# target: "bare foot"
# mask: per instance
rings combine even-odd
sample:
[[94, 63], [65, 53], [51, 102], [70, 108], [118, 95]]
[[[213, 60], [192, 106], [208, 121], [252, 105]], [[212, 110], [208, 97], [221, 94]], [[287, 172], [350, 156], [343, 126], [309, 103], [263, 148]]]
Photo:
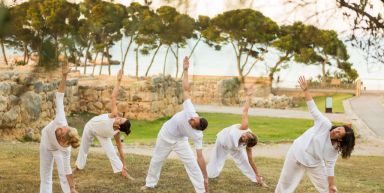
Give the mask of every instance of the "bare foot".
[[143, 192], [147, 192], [152, 191], [155, 189], [151, 187], [148, 187], [144, 185], [145, 186], [143, 186], [139, 189]]

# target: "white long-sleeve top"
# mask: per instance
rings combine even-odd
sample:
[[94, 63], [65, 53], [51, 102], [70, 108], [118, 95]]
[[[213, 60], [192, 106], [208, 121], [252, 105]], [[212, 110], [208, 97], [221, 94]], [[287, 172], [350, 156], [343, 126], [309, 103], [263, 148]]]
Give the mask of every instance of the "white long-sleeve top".
[[220, 131], [217, 135], [217, 140], [225, 149], [232, 150], [234, 151], [243, 149], [247, 145], [243, 144], [239, 144], [239, 141], [243, 133], [250, 132], [252, 131], [250, 129], [242, 130], [240, 129], [241, 125], [242, 124], [234, 124]]
[[71, 171], [70, 163], [71, 147], [62, 147], [57, 140], [55, 132], [57, 128], [68, 126], [68, 124], [65, 116], [64, 105], [64, 93], [57, 92], [56, 95], [55, 101], [56, 109], [56, 115], [54, 120], [50, 122], [47, 126], [43, 128], [42, 132], [41, 143], [42, 147], [47, 148], [47, 150], [52, 151], [52, 152], [61, 154], [63, 156], [57, 156], [62, 160], [57, 160], [56, 163], [58, 167], [60, 167], [64, 168], [65, 175], [69, 175], [72, 174], [72, 169]]
[[119, 133], [119, 130], [114, 130], [113, 125], [115, 118], [110, 118], [108, 114], [101, 114], [103, 115], [96, 116], [94, 117], [86, 123], [85, 128], [86, 129], [90, 129], [98, 136], [106, 138], [113, 138], [115, 134]]
[[171, 119], [164, 123], [158, 135], [165, 140], [170, 143], [175, 143], [180, 140], [188, 140], [189, 137], [194, 141], [195, 149], [202, 149], [203, 137], [203, 132], [195, 129], [189, 124], [189, 120], [194, 117], [199, 117], [190, 99], [186, 99], [183, 104], [183, 110], [175, 114]]
[[321, 164], [325, 164], [326, 168], [326, 172], [328, 176], [334, 176], [334, 169], [336, 161], [338, 157], [338, 153], [337, 149], [333, 146], [330, 137], [330, 131], [332, 124], [329, 119], [322, 114], [318, 109], [316, 105], [313, 100], [309, 100], [311, 101], [307, 101], [308, 108], [310, 112], [314, 119], [314, 126], [309, 129], [303, 134], [295, 140], [292, 147], [293, 147], [295, 157], [299, 162], [305, 166], [310, 167], [316, 167]]

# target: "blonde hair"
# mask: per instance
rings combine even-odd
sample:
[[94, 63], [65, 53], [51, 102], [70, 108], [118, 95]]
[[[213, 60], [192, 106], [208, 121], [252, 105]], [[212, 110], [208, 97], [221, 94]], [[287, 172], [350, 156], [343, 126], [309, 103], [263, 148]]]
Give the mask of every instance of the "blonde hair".
[[69, 129], [69, 131], [65, 134], [64, 138], [68, 143], [70, 145], [74, 148], [76, 148], [80, 146], [80, 139], [77, 129], [76, 129], [72, 127], [68, 127]]

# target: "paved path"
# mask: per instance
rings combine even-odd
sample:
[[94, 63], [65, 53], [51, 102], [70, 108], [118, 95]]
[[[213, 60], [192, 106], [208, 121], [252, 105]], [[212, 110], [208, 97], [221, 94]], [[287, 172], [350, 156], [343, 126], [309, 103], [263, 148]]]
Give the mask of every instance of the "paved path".
[[[308, 111], [298, 110], [286, 110], [278, 109], [256, 108], [250, 108], [249, 111], [249, 115], [256, 116], [276, 117], [283, 118], [297, 118], [312, 119], [312, 117]], [[242, 114], [242, 107], [231, 107], [227, 106], [209, 105], [195, 105], [197, 111], [200, 112], [224, 113], [241, 114]], [[330, 120], [340, 122], [350, 122], [350, 120], [346, 114], [341, 114], [325, 113], [325, 114]]]
[[[288, 151], [288, 150], [292, 143], [279, 143], [277, 144], [260, 144], [256, 145], [253, 149], [253, 155], [256, 157], [262, 157], [282, 159]], [[384, 156], [384, 149], [381, 144], [377, 143], [373, 144], [364, 142], [359, 142], [359, 144], [355, 146], [355, 148], [353, 152], [353, 156]], [[154, 146], [132, 145], [125, 145], [124, 149], [125, 153], [132, 154], [150, 156], [152, 156]], [[210, 160], [210, 156], [213, 148], [213, 143], [208, 145], [204, 145], [203, 153], [206, 160]], [[105, 153], [101, 147], [91, 147], [90, 151], [97, 153]], [[168, 158], [171, 159], [178, 159], [177, 155], [173, 151]]]
[[363, 96], [355, 97], [349, 100], [349, 102], [353, 111], [359, 119], [360, 118], [366, 125], [376, 136], [380, 138], [384, 138], [384, 107], [381, 101], [381, 97], [380, 96], [370, 95], [361, 95]]

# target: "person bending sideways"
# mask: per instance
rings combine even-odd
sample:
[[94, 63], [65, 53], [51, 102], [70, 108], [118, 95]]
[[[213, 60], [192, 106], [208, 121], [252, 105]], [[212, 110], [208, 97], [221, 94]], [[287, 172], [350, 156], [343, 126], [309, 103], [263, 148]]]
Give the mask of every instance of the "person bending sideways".
[[231, 155], [235, 163], [242, 173], [252, 181], [259, 185], [267, 187], [262, 178], [253, 160], [252, 149], [257, 143], [258, 139], [256, 135], [252, 133], [248, 126], [248, 111], [250, 104], [250, 95], [248, 95], [245, 103], [243, 108], [242, 119], [242, 123], [233, 125], [226, 128], [221, 131], [217, 134], [216, 142], [211, 154], [211, 158], [207, 166], [208, 178], [215, 178], [219, 176], [223, 168], [226, 159], [228, 154]]
[[55, 119], [43, 128], [40, 145], [40, 193], [52, 193], [52, 175], [54, 162], [56, 162], [58, 174], [62, 191], [65, 193], [77, 193], [70, 165], [71, 147], [76, 148], [80, 145], [80, 139], [77, 131], [75, 128], [69, 127], [65, 116], [64, 105], [64, 93], [66, 85], [66, 79], [70, 69], [65, 65], [62, 66], [62, 79], [59, 85], [55, 100], [56, 112]]
[[314, 125], [302, 135], [296, 139], [290, 148], [286, 156], [283, 168], [276, 188], [274, 193], [293, 193], [303, 177], [305, 172], [317, 190], [321, 193], [338, 193], [337, 189], [334, 183], [334, 168], [339, 152], [343, 158], [346, 159], [350, 157], [355, 145], [355, 138], [353, 130], [348, 126], [333, 126], [329, 119], [324, 116], [318, 109], [309, 92], [309, 88], [305, 79], [302, 75], [298, 81], [302, 90], [304, 91], [309, 110], [314, 119]]
[[[119, 70], [117, 77], [117, 82], [115, 86], [111, 95], [111, 113], [104, 114], [94, 117], [86, 123], [83, 133], [78, 155], [76, 162], [76, 166], [75, 171], [84, 169], [89, 149], [95, 137], [97, 138], [110, 161], [112, 168], [114, 173], [121, 173], [121, 175], [132, 180], [135, 180], [128, 173], [125, 164], [125, 160], [124, 156], [123, 145], [120, 138], [120, 132], [123, 132], [127, 135], [129, 135], [131, 131], [130, 129], [131, 125], [129, 120], [125, 118], [119, 116], [117, 108], [117, 98], [119, 91], [119, 89], [123, 75], [123, 71]], [[114, 147], [112, 143], [112, 138], [114, 138], [116, 143], [117, 148], [119, 153], [119, 157], [116, 153]]]
[[[207, 128], [208, 124], [206, 119], [199, 117], [195, 110], [190, 98], [190, 88], [188, 80], [189, 59], [185, 56], [183, 64], [184, 69], [182, 82], [184, 99], [183, 110], [175, 114], [171, 119], [164, 123], [158, 135], [157, 140], [150, 164], [146, 180], [146, 185], [140, 188], [144, 191], [155, 188], [159, 179], [161, 169], [165, 160], [172, 151], [176, 153], [183, 163], [189, 177], [193, 185], [196, 192], [199, 193], [208, 192], [208, 179], [205, 162], [202, 151], [203, 131]], [[188, 141], [188, 137], [193, 139], [197, 155], [197, 161]]]

